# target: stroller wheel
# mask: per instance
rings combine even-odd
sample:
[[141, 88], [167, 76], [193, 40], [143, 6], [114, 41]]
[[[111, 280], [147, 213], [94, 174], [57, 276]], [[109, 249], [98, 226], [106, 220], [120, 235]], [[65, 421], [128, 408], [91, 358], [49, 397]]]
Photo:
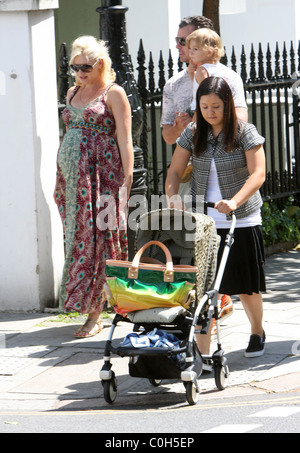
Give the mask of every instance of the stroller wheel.
[[154, 387], [158, 387], [161, 384], [162, 380], [160, 379], [149, 378], [149, 380], [150, 384], [154, 386]]
[[219, 390], [223, 390], [228, 386], [229, 378], [229, 369], [228, 365], [217, 365], [215, 368], [215, 381], [216, 385]]
[[191, 382], [186, 382], [185, 386], [186, 388], [186, 396], [187, 400], [190, 405], [196, 405], [199, 399], [199, 392], [198, 392], [194, 383], [190, 381]]
[[115, 401], [117, 394], [117, 382], [114, 372], [113, 375], [111, 379], [104, 381], [102, 381], [104, 389], [104, 398], [107, 403], [111, 404]]

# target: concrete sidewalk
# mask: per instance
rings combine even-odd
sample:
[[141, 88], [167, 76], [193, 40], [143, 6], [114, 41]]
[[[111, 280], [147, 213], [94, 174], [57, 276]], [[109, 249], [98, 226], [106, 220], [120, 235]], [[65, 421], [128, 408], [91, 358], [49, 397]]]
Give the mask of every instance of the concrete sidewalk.
[[[56, 315], [40, 314], [0, 313], [0, 403], [1, 411], [31, 411], [105, 409], [109, 407], [104, 399], [99, 373], [102, 366], [105, 342], [108, 336], [110, 322], [106, 321], [107, 328], [96, 337], [78, 340], [72, 336], [79, 324], [59, 322]], [[266, 352], [264, 356], [256, 359], [247, 359], [242, 355], [249, 341], [249, 324], [238, 297], [234, 302], [235, 314], [227, 319], [222, 326], [222, 345], [226, 353], [231, 373], [229, 387], [223, 392], [216, 390], [214, 376], [202, 375], [201, 380], [201, 392], [199, 403], [203, 400], [244, 396], [272, 392], [288, 392], [300, 388], [300, 251], [293, 250], [275, 255], [267, 259], [266, 271], [268, 292], [264, 295], [265, 315], [265, 329], [267, 337]], [[128, 358], [114, 357], [113, 368], [118, 380], [118, 395], [113, 407], [121, 409], [132, 408], [169, 407], [187, 404], [184, 387], [181, 382], [163, 381], [161, 386], [153, 387], [147, 379], [138, 379], [128, 376]], [[117, 345], [133, 327], [129, 323], [120, 323], [115, 332], [114, 341]]]

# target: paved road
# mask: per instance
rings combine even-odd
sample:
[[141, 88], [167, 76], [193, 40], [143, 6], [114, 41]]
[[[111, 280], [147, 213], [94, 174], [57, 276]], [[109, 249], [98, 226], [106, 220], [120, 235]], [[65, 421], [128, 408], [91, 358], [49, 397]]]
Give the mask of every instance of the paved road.
[[[126, 409], [115, 407], [98, 410], [76, 411], [24, 412], [12, 411], [0, 412], [0, 433], [36, 433], [63, 432], [74, 433], [83, 432], [106, 434], [100, 437], [101, 442], [111, 442], [124, 439], [138, 439], [137, 433], [151, 433], [147, 440], [166, 436], [187, 438], [191, 434], [196, 443], [198, 439], [196, 434], [209, 433], [300, 433], [300, 392], [286, 393], [228, 398], [206, 401], [195, 406], [181, 406], [180, 398], [173, 398], [178, 404], [142, 407]], [[160, 447], [163, 439], [155, 446]]]

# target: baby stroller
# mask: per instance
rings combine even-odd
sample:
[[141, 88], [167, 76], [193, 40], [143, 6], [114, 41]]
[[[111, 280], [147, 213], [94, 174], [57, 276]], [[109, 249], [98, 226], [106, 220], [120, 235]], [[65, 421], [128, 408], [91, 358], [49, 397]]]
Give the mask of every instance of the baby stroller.
[[[166, 261], [164, 250], [158, 244], [163, 244], [171, 254], [174, 266], [189, 266], [195, 277], [193, 288], [181, 305], [141, 309], [124, 314], [116, 313], [105, 347], [103, 367], [100, 372], [100, 377], [104, 390], [104, 398], [110, 405], [115, 401], [117, 394], [117, 382], [115, 374], [112, 369], [111, 354], [129, 358], [129, 376], [146, 378], [156, 387], [165, 379], [181, 380], [185, 387], [187, 402], [191, 405], [197, 404], [200, 390], [198, 381], [202, 373], [203, 361], [209, 364], [214, 371], [215, 382], [218, 389], [223, 390], [228, 386], [229, 370], [226, 358], [221, 346], [217, 296], [232, 243], [236, 221], [235, 214], [232, 215], [232, 222], [217, 275], [216, 266], [219, 241], [213, 219], [207, 215], [172, 209], [161, 209], [147, 213], [141, 217], [136, 237], [136, 250], [142, 250], [146, 263]], [[199, 353], [195, 340], [195, 334], [207, 334], [212, 317], [217, 320], [217, 349], [212, 355], [204, 356]], [[119, 321], [133, 323], [133, 331], [117, 348], [112, 345], [113, 334]], [[112, 305], [116, 304], [107, 288], [107, 293]], [[214, 203], [205, 203], [206, 207], [214, 207]]]

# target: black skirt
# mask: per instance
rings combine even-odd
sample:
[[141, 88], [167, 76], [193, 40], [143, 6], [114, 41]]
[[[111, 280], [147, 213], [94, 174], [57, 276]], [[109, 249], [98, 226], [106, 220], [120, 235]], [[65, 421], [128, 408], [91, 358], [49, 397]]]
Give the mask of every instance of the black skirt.
[[[260, 225], [254, 227], [236, 228], [234, 234], [234, 242], [231, 248], [223, 276], [219, 292], [226, 295], [246, 294], [250, 295], [253, 293], [257, 293], [266, 291], [265, 275], [264, 270], [265, 258], [262, 228]], [[228, 233], [228, 229], [218, 229], [217, 232], [221, 238], [221, 242], [218, 254], [218, 268], [221, 259], [225, 243], [226, 234]]]

